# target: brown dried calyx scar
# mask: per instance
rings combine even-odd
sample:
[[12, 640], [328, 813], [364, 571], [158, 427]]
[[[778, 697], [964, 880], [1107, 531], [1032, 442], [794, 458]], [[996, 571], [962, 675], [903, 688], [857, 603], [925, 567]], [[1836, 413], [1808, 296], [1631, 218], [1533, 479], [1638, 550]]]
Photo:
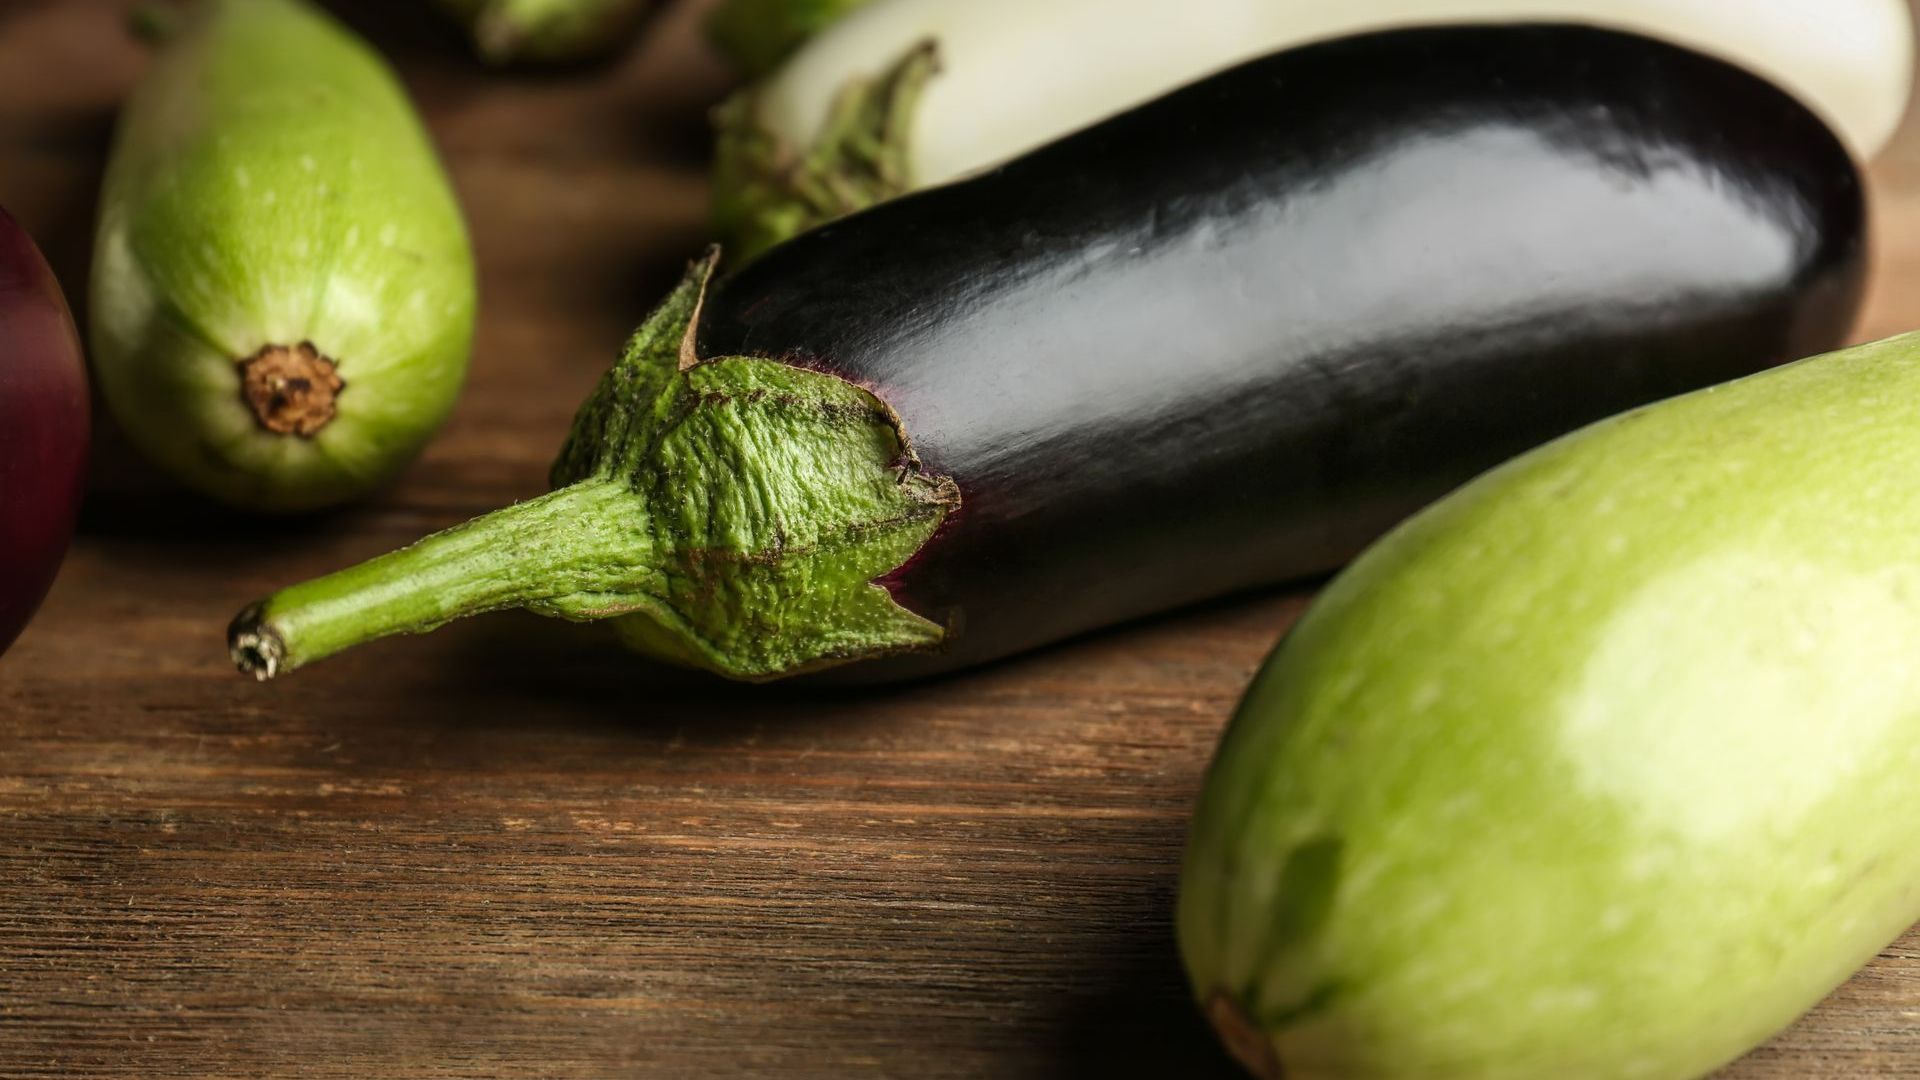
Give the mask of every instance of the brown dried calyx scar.
[[327, 425], [335, 414], [335, 400], [346, 384], [337, 374], [335, 363], [306, 341], [293, 347], [269, 345], [241, 363], [241, 395], [262, 427], [272, 433], [312, 437]]

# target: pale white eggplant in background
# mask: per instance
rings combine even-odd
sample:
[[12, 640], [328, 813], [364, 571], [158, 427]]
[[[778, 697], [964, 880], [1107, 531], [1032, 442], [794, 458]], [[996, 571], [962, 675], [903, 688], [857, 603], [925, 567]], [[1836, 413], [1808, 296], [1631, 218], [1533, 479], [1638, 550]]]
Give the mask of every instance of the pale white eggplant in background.
[[1736, 62], [1791, 90], [1832, 125], [1859, 158], [1869, 159], [1886, 143], [1904, 115], [1913, 75], [1913, 26], [1906, 0], [1480, 0], [915, 0], [879, 0], [845, 17], [805, 45], [767, 79], [737, 96], [718, 112], [719, 142], [715, 198], [716, 224], [736, 255], [750, 254], [795, 232], [891, 196], [977, 172], [1227, 66], [1296, 45], [1351, 33], [1422, 23], [1557, 21], [1585, 23], [1657, 37]]

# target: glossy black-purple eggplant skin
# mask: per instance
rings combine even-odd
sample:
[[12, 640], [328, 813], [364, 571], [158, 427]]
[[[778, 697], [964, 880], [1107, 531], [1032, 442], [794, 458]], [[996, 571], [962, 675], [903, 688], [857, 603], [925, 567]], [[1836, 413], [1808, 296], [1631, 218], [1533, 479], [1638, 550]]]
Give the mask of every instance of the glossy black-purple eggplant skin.
[[769, 356], [843, 375], [875, 391], [899, 413], [925, 468], [955, 478], [964, 504], [927, 546], [886, 582], [905, 605], [955, 630], [944, 652], [871, 664], [862, 676], [912, 675], [959, 667], [1218, 594], [1331, 570], [1424, 503], [1506, 457], [1598, 418], [1840, 344], [1857, 309], [1864, 269], [1864, 201], [1856, 165], [1823, 123], [1774, 85], [1715, 59], [1639, 37], [1574, 26], [1397, 30], [1299, 47], [1209, 78], [975, 178], [895, 201], [796, 237], [721, 282], [707, 301], [697, 338], [701, 354]]

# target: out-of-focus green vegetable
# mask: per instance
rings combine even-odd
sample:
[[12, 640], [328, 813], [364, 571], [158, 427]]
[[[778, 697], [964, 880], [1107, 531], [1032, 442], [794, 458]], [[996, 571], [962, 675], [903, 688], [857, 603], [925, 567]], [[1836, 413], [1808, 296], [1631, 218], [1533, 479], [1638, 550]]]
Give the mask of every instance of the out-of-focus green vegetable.
[[383, 482], [413, 457], [446, 417], [464, 378], [473, 328], [476, 280], [467, 234], [452, 190], [398, 81], [375, 53], [333, 20], [299, 0], [204, 0], [185, 13], [120, 119], [102, 200], [92, 284], [92, 341], [101, 390], [113, 414], [140, 450], [195, 489], [242, 507], [306, 510], [352, 498]]
[[707, 25], [712, 40], [744, 76], [757, 77], [774, 68], [794, 50], [822, 29], [873, 0], [724, 0], [710, 15]]
[[557, 64], [591, 60], [611, 55], [627, 44], [650, 6], [649, 0], [435, 0], [441, 6], [467, 26], [480, 56], [490, 64]]
[[1388, 535], [1331, 585], [1263, 668], [1219, 749], [1198, 808], [1179, 898], [1179, 940], [1195, 992], [1229, 1043], [1258, 1072], [1271, 1077], [1679, 1078], [1697, 1076], [1757, 1044], [1818, 1000], [1920, 915], [1920, 848], [1913, 844], [1920, 737], [1920, 456], [1920, 334], [1826, 355], [1603, 421], [1486, 474]]

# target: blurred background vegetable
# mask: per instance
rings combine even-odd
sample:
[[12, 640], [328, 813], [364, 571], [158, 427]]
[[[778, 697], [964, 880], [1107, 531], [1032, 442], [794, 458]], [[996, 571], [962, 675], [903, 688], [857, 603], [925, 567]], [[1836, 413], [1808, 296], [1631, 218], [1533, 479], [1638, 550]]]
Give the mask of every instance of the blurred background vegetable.
[[0, 652], [4, 652], [32, 616], [51, 583], [63, 557], [82, 498], [89, 433], [89, 406], [84, 362], [79, 338], [60, 288], [30, 236], [0, 208]]
[[477, 52], [486, 62], [499, 65], [572, 63], [608, 57], [629, 43], [651, 5], [650, 0], [435, 0], [440, 6], [463, 23], [472, 37]]
[[1840, 351], [1604, 421], [1489, 472], [1391, 533], [1330, 585], [1266, 663], [1216, 753], [1194, 821], [1179, 901], [1179, 938], [1194, 991], [1232, 1049], [1263, 1077], [1697, 1077], [1759, 1043], [1819, 1000], [1920, 916], [1920, 850], [1912, 843], [1920, 724], [1920, 508], [1910, 496], [1920, 465], [1914, 402], [1920, 399], [1920, 335]]
[[264, 600], [234, 624], [233, 651], [243, 669], [266, 677], [365, 640], [510, 606], [575, 620], [606, 619], [640, 652], [742, 679], [769, 679], [862, 660], [872, 679], [947, 671], [1195, 600], [1331, 568], [1423, 503], [1500, 458], [1606, 414], [1837, 343], [1853, 317], [1864, 267], [1862, 191], [1853, 162], [1826, 126], [1790, 96], [1742, 69], [1644, 37], [1562, 26], [1395, 31], [1304, 46], [1214, 76], [989, 172], [806, 234], [715, 284], [700, 306], [691, 281], [648, 323], [584, 409], [552, 478], [558, 490]]
[[873, 0], [724, 0], [708, 15], [708, 34], [741, 74], [756, 78], [775, 67], [801, 44], [836, 21]]
[[120, 117], [101, 202], [92, 281], [92, 346], [103, 396], [115, 418], [139, 449], [187, 485], [240, 507], [287, 511], [335, 504], [376, 488], [411, 459], [446, 418], [464, 378], [473, 328], [476, 280], [465, 228], [451, 188], [397, 79], [370, 48], [303, 0], [201, 0], [176, 27]]
[[1741, 63], [1787, 87], [1830, 122], [1863, 160], [1883, 146], [1905, 111], [1911, 81], [1913, 28], [1905, 0], [1788, 0], [1739, 6], [1719, 0], [1352, 0], [1343, 4], [1239, 0], [877, 0], [821, 32], [764, 81], [720, 110], [714, 203], [715, 225], [735, 257], [745, 257], [794, 232], [897, 194], [971, 174], [1220, 68], [1292, 45], [1358, 31], [1419, 23], [1562, 19], [1645, 33]]

